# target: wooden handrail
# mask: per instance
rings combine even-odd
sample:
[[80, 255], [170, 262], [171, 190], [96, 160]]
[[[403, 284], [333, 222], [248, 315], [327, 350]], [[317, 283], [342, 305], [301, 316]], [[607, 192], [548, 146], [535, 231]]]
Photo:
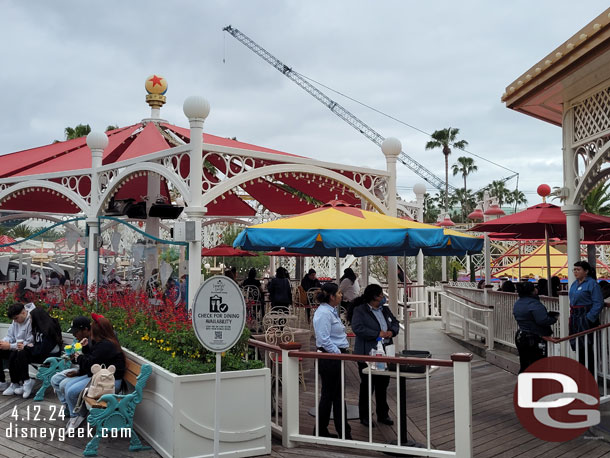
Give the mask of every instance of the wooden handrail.
[[248, 344], [254, 347], [255, 347], [268, 350], [275, 352], [281, 352], [281, 348], [278, 346], [273, 345], [254, 339], [248, 339]]
[[425, 358], [376, 356], [364, 355], [359, 355], [340, 353], [309, 352], [293, 351], [289, 351], [288, 355], [295, 358], [314, 359], [322, 359], [339, 360], [359, 362], [377, 362], [403, 364], [407, 364], [425, 366], [434, 366], [453, 367], [454, 361], [469, 361], [473, 358], [471, 353], [457, 353], [452, 355], [452, 360], [445, 360]]
[[542, 338], [547, 341], [554, 343], [560, 343], [575, 338], [596, 332], [596, 331], [610, 327], [610, 323], [607, 323], [588, 330], [577, 333], [561, 338], [550, 337], [544, 336]]
[[468, 298], [451, 291], [446, 290], [446, 292], [455, 296], [465, 301], [480, 307], [492, 309], [495, 307], [493, 306], [479, 303]]

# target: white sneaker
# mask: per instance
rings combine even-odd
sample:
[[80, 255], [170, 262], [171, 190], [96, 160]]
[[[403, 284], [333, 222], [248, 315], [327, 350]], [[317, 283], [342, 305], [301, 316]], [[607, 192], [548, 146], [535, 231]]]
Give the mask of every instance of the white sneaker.
[[0, 391], [2, 391], [6, 390], [9, 386], [10, 384], [7, 382], [0, 382]]
[[83, 421], [85, 420], [85, 417], [81, 416], [77, 416], [74, 421], [73, 426], [74, 429], [78, 428]]
[[67, 421], [66, 430], [69, 431], [74, 429], [74, 423], [77, 418], [78, 417], [70, 417], [68, 423]]
[[23, 394], [24, 388], [23, 390], [23, 385], [20, 383], [14, 391], [14, 394], [20, 396]]
[[15, 390], [21, 387], [20, 386], [20, 385], [12, 382], [8, 388], [4, 390], [2, 394], [5, 396], [10, 396], [15, 394]]
[[26, 399], [31, 395], [33, 389], [36, 382], [35, 380], [31, 378], [24, 382], [23, 387], [23, 398]]

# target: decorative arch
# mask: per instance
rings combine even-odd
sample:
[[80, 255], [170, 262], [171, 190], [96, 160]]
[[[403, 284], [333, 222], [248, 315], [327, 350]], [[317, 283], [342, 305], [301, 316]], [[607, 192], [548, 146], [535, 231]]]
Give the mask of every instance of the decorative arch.
[[369, 192], [366, 188], [341, 174], [331, 170], [316, 166], [301, 164], [281, 164], [257, 168], [222, 181], [209, 191], [204, 194], [202, 206], [204, 206], [221, 197], [224, 193], [229, 191], [233, 188], [249, 181], [269, 175], [290, 172], [298, 172], [312, 174], [330, 178], [352, 189], [369, 202], [375, 209], [384, 214], [388, 214], [388, 209], [380, 200]]
[[[601, 170], [602, 165], [606, 162], [610, 160], [610, 140], [607, 141], [601, 145], [595, 155], [588, 162], [585, 170], [583, 174], [577, 178], [577, 185], [575, 191], [574, 196], [571, 200], [571, 204], [582, 205], [586, 197], [590, 192], [594, 188], [600, 183], [606, 181], [610, 173], [610, 168]], [[578, 161], [578, 152], [574, 156], [574, 161]], [[602, 138], [597, 141], [602, 142]]]
[[203, 222], [201, 227], [204, 227], [212, 225], [218, 223], [230, 223], [239, 224], [245, 226], [249, 226], [253, 224], [252, 222], [245, 221], [242, 219], [230, 217], [217, 217], [219, 218], [214, 218]]
[[123, 184], [128, 177], [136, 173], [147, 172], [145, 171], [156, 173], [163, 177], [169, 182], [174, 185], [183, 197], [186, 203], [190, 201], [190, 192], [185, 183], [181, 180], [172, 172], [160, 164], [148, 162], [141, 162], [132, 165], [126, 168], [117, 175], [112, 185], [105, 189], [100, 196], [98, 207], [95, 209], [95, 215], [100, 216], [102, 209], [106, 207], [107, 202], [121, 184]]
[[67, 189], [60, 184], [51, 181], [37, 180], [30, 181], [26, 181], [15, 184], [1, 191], [0, 192], [0, 202], [12, 194], [25, 189], [36, 188], [43, 188], [52, 190], [60, 194], [68, 199], [76, 205], [83, 213], [87, 214], [89, 209], [89, 204], [79, 195], [73, 191]]

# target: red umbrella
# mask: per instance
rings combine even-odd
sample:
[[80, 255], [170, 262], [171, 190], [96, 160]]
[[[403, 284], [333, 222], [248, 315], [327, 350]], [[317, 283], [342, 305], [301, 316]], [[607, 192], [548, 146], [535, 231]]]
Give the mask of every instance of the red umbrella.
[[[567, 239], [566, 226], [566, 217], [559, 206], [543, 202], [543, 203], [535, 205], [515, 214], [505, 216], [476, 225], [470, 229], [471, 231], [509, 233], [507, 237], [511, 239], [524, 240], [545, 239], [547, 247], [547, 268], [548, 279], [550, 284], [550, 262], [548, 244], [549, 238], [557, 238], [563, 240]], [[584, 230], [585, 240], [597, 240], [604, 232], [600, 230], [610, 227], [610, 218], [584, 212], [580, 216], [580, 224]]]
[[[511, 238], [524, 240], [545, 239], [545, 233], [550, 238], [566, 239], [566, 218], [560, 207], [549, 203], [541, 203], [514, 214], [505, 216], [476, 225], [469, 230], [483, 232], [490, 232], [511, 233]], [[602, 234], [599, 230], [610, 227], [610, 218], [584, 212], [580, 216], [580, 224], [584, 229], [586, 240], [595, 240]]]
[[276, 251], [272, 251], [265, 253], [264, 254], [264, 255], [269, 256], [275, 256], [294, 257], [306, 257], [311, 256], [311, 255], [299, 253], [288, 252], [284, 249], [283, 249]]
[[[7, 245], [16, 242], [16, 240], [10, 237], [5, 235], [1, 235], [0, 238], [0, 245]], [[16, 252], [18, 251], [11, 246], [0, 246], [0, 252]]]
[[207, 257], [248, 257], [257, 256], [259, 255], [248, 251], [234, 248], [231, 245], [222, 244], [212, 248], [203, 248], [200, 255]]

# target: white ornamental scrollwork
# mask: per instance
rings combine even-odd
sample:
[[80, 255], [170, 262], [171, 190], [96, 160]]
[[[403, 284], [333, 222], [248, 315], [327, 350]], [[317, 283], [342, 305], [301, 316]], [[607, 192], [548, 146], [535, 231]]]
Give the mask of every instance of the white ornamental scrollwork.
[[[202, 171], [202, 183], [203, 191], [206, 192], [215, 187], [223, 179], [219, 175], [229, 178], [242, 174], [256, 167], [256, 163], [254, 158], [244, 156], [225, 154], [213, 152], [208, 152], [203, 156], [204, 164], [204, 171]], [[215, 173], [212, 173], [211, 167], [213, 167]]]
[[[91, 195], [91, 179], [89, 175], [81, 175], [79, 176], [67, 176], [61, 178], [61, 185], [75, 193], [81, 197], [87, 202], [90, 203]], [[89, 189], [88, 193], [83, 193], [81, 189]]]
[[184, 152], [186, 153], [175, 154], [162, 158], [162, 163], [164, 167], [170, 170], [180, 179], [186, 184], [187, 188], [190, 184], [190, 167], [188, 166], [189, 162], [189, 152]]
[[602, 166], [600, 160], [599, 162], [598, 154], [604, 147], [609, 140], [610, 136], [600, 138], [582, 145], [575, 149], [572, 165], [576, 176], [575, 183], [576, 188], [579, 184], [592, 163], [597, 161], [598, 165], [597, 169]]

